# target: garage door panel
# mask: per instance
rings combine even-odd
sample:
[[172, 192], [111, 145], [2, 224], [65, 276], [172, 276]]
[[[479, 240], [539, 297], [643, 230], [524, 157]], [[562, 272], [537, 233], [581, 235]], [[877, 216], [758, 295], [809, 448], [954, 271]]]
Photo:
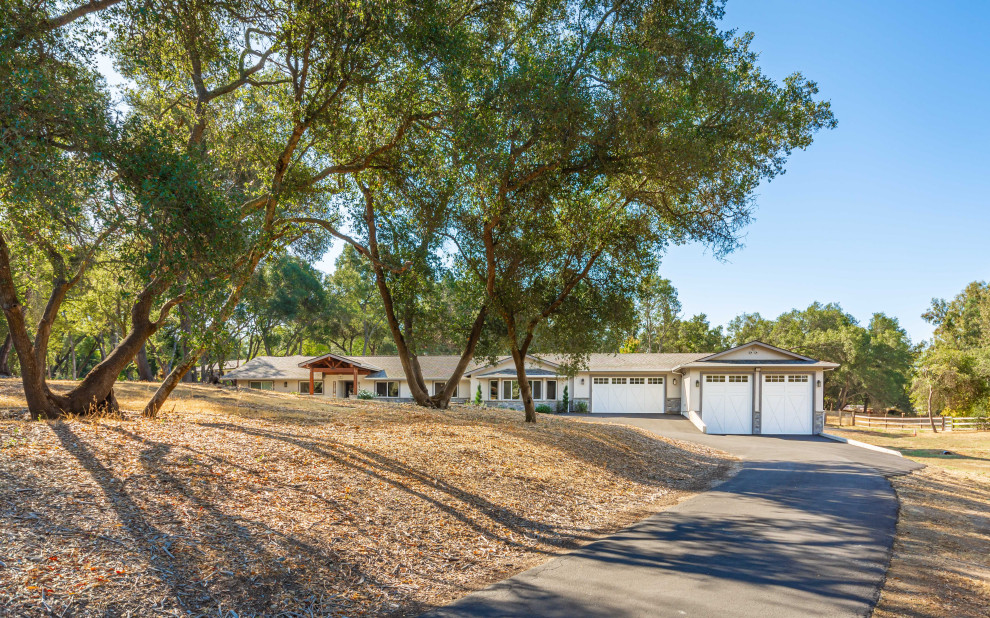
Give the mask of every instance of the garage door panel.
[[762, 387], [762, 434], [808, 435], [813, 433], [813, 392], [811, 378], [807, 375], [768, 374], [764, 376]]
[[665, 385], [662, 377], [643, 378], [637, 377], [599, 376], [592, 379], [592, 413], [611, 414], [635, 414], [660, 413], [664, 412], [665, 392]]
[[706, 425], [708, 434], [752, 434], [752, 383], [749, 375], [706, 375], [702, 395], [702, 419]]

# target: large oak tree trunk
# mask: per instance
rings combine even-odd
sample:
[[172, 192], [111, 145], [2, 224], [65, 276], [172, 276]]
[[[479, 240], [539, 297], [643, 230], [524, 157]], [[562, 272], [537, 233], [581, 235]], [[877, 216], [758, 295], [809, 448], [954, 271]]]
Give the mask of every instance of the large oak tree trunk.
[[0, 233], [0, 305], [7, 320], [11, 337], [21, 365], [22, 380], [30, 413], [33, 417], [56, 418], [69, 414], [86, 415], [101, 413], [117, 413], [119, 408], [113, 392], [113, 387], [119, 375], [134, 358], [145, 342], [160, 326], [168, 312], [179, 300], [170, 301], [161, 309], [158, 322], [152, 322], [150, 316], [156, 299], [165, 289], [166, 283], [159, 279], [154, 280], [139, 293], [131, 310], [131, 330], [117, 346], [74, 388], [63, 394], [52, 393], [47, 384], [46, 371], [48, 344], [55, 319], [68, 292], [80, 279], [85, 269], [85, 261], [74, 276], [69, 278], [65, 271], [65, 264], [55, 255], [52, 261], [56, 271], [52, 291], [33, 340], [29, 336], [23, 305], [19, 301], [10, 266], [10, 257], [6, 241]]
[[526, 353], [518, 349], [514, 344], [512, 347], [512, 356], [516, 369], [519, 386], [525, 413], [525, 422], [530, 423], [535, 423], [537, 419], [534, 402], [532, 398], [532, 394], [525, 368]]

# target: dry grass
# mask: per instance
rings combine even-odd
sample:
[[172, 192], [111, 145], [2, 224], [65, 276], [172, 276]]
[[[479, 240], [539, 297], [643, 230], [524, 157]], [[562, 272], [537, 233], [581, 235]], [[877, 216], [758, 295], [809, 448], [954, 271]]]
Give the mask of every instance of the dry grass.
[[[632, 428], [541, 416], [537, 426], [524, 426], [516, 412], [461, 408], [440, 414], [413, 407], [356, 402], [336, 403], [292, 395], [225, 390], [203, 386], [180, 387], [160, 421], [126, 418], [52, 423], [20, 420], [23, 401], [17, 381], [0, 381], [0, 408], [14, 408], [0, 424], [0, 609], [12, 615], [375, 615], [407, 615], [450, 600], [586, 542], [701, 489], [727, 473], [731, 458], [705, 447], [662, 439]], [[145, 385], [123, 385], [117, 395], [126, 410], [138, 410], [151, 392]]]
[[928, 617], [990, 617], [990, 432], [952, 432], [933, 435], [929, 433], [884, 432], [873, 430], [828, 428], [830, 433], [898, 450], [907, 457], [925, 463], [929, 467], [911, 474], [890, 479], [900, 499], [901, 508], [891, 563], [874, 616], [886, 618], [905, 616]]
[[907, 457], [929, 465], [934, 465], [944, 469], [990, 478], [990, 432], [941, 432], [937, 434], [926, 432], [893, 431], [887, 432], [877, 429], [830, 427], [826, 430], [830, 433], [897, 450]]

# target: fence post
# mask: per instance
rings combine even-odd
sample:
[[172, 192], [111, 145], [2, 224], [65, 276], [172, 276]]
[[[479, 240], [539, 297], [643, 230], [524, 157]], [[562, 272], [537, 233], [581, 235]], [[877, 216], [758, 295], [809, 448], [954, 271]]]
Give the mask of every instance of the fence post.
[[943, 432], [945, 431], [946, 425], [946, 417], [943, 415], [941, 419], [941, 427]]

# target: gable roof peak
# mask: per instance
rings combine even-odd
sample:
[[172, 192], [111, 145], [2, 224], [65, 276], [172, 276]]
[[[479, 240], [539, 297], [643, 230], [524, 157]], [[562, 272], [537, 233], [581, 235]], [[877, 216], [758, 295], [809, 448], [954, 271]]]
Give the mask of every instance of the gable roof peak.
[[811, 358], [786, 349], [782, 348], [757, 340], [753, 340], [714, 354], [698, 359], [698, 362], [713, 361], [747, 348], [760, 347], [793, 358], [791, 359], [812, 362], [817, 362], [817, 359]]

